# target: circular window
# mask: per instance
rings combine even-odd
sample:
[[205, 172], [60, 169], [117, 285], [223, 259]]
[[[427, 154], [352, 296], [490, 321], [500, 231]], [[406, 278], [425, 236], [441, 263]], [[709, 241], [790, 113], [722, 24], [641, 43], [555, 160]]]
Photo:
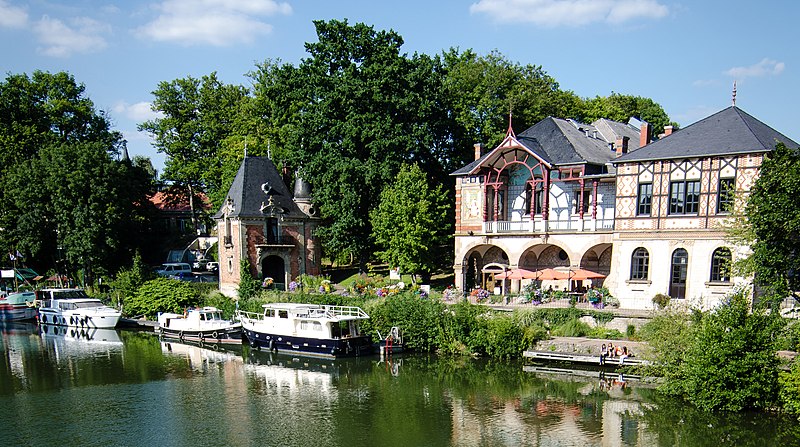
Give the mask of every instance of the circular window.
[[562, 249], [559, 253], [558, 255], [559, 259], [563, 261], [568, 259], [568, 256], [566, 252]]

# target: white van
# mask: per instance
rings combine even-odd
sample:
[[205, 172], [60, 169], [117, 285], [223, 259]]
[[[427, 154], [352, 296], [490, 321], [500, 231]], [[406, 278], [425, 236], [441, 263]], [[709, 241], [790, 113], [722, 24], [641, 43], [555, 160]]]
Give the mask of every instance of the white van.
[[183, 272], [190, 273], [192, 272], [192, 268], [190, 264], [186, 263], [166, 263], [161, 265], [161, 267], [156, 270], [156, 273], [161, 276], [169, 277]]

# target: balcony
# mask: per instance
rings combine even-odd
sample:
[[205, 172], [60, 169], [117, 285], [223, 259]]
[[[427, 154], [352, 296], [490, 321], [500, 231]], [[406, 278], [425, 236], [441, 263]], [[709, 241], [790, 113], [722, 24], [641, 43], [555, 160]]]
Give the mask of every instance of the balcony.
[[582, 220], [577, 218], [565, 220], [558, 219], [544, 220], [538, 218], [532, 221], [531, 220], [513, 221], [489, 221], [483, 223], [483, 232], [486, 234], [508, 234], [535, 233], [539, 234], [543, 233], [562, 232], [609, 232], [613, 231], [614, 225], [614, 219], [596, 219], [586, 218]]

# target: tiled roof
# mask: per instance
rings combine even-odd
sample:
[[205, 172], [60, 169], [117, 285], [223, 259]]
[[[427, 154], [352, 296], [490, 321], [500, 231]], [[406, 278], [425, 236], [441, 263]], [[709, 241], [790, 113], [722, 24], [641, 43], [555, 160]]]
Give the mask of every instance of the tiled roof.
[[[187, 212], [191, 211], [188, 199], [183, 191], [179, 191], [173, 187], [164, 191], [158, 191], [150, 198], [150, 202], [160, 211], [181, 212]], [[198, 209], [210, 210], [212, 205], [210, 200], [204, 193], [198, 193], [197, 196], [200, 202], [194, 204]]]
[[725, 109], [673, 133], [668, 136], [613, 160], [616, 163], [728, 155], [772, 151], [779, 140], [794, 150], [799, 147], [797, 143], [737, 107], [733, 106]]

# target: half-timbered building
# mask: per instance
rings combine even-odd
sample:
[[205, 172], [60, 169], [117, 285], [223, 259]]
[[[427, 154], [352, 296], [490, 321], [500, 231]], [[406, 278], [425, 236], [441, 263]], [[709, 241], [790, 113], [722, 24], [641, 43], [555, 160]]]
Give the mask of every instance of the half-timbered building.
[[616, 170], [616, 199], [615, 226], [610, 274], [605, 283], [626, 308], [651, 308], [653, 296], [658, 293], [666, 294], [675, 299], [685, 299], [694, 306], [710, 308], [745, 279], [732, 276], [731, 262], [745, 254], [746, 247], [736, 246], [729, 239], [727, 230], [733, 223], [731, 214], [735, 206], [743, 204], [747, 194], [756, 180], [764, 157], [780, 142], [795, 148], [798, 144], [737, 107], [732, 106], [641, 148], [613, 160]]

